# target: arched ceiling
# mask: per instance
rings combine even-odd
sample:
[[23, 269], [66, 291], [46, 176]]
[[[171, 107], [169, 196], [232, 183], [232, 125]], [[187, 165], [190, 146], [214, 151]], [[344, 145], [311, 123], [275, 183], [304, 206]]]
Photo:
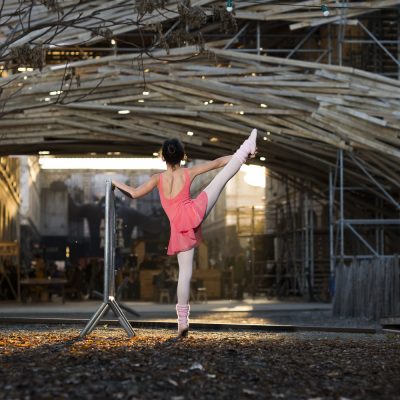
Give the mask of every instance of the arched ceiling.
[[[115, 152], [149, 156], [158, 150], [164, 138], [174, 136], [184, 141], [191, 158], [210, 159], [233, 152], [254, 126], [260, 130], [259, 155], [254, 162], [266, 166], [274, 173], [308, 180], [318, 189], [325, 190], [329, 169], [335, 166], [337, 149], [343, 149], [355, 154], [370, 165], [370, 170], [388, 184], [398, 188], [400, 149], [400, 81], [352, 68], [273, 57], [246, 52], [224, 49], [229, 39], [205, 44], [207, 52], [199, 54], [195, 46], [155, 51], [150, 54], [122, 54], [45, 67], [42, 71], [36, 70], [1, 78], [0, 154], [35, 154], [44, 149], [56, 154], [82, 154]], [[293, 9], [270, 9], [276, 2], [265, 4], [245, 3], [236, 10], [236, 17], [264, 20], [282, 14], [295, 22], [321, 20], [319, 12], [298, 10], [299, 15], [293, 15]], [[82, 37], [73, 39], [77, 33], [73, 28], [63, 31], [65, 41], [81, 41]], [[130, 2], [116, 1], [123, 19]], [[367, 179], [362, 174], [351, 172], [354, 182]], [[400, 3], [393, 1], [380, 1], [384, 7]], [[362, 12], [367, 12], [371, 2], [363, 2]], [[74, 13], [81, 7], [97, 2], [80, 2]], [[10, 22], [10, 29], [18, 30], [18, 22]], [[208, 0], [195, 3], [205, 5], [214, 3]], [[32, 25], [39, 19], [39, 14], [32, 18]], [[117, 8], [109, 8], [109, 13], [114, 13]]]
[[172, 50], [168, 56], [163, 51], [144, 57], [142, 70], [133, 67], [137, 60], [135, 55], [113, 56], [70, 64], [67, 70], [59, 66], [48, 67], [41, 72], [36, 71], [9, 77], [2, 95], [6, 99], [0, 124], [1, 133], [0, 150], [3, 154], [36, 152], [40, 150], [67, 153], [79, 153], [117, 151], [144, 155], [156, 152], [165, 138], [173, 136], [178, 137], [185, 142], [192, 157], [208, 159], [232, 152], [255, 126], [260, 131], [259, 156], [267, 158], [265, 162], [257, 160], [278, 172], [318, 179], [326, 176], [326, 168], [333, 165], [337, 149], [353, 150], [372, 159], [377, 158], [389, 168], [397, 169], [400, 157], [400, 81], [354, 69], [250, 54], [210, 47], [208, 56], [200, 55], [188, 61], [185, 57], [194, 53], [194, 48], [188, 47]]

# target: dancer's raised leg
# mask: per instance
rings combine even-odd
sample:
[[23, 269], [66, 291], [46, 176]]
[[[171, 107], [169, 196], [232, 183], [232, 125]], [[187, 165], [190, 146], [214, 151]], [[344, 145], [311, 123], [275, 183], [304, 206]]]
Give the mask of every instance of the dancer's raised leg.
[[249, 137], [233, 155], [231, 159], [224, 167], [214, 178], [204, 190], [207, 193], [208, 201], [205, 217], [207, 216], [213, 207], [226, 184], [239, 170], [243, 163], [245, 163], [249, 155], [255, 153], [256, 149], [257, 130], [254, 128]]
[[189, 316], [190, 308], [189, 304], [190, 294], [190, 283], [192, 275], [193, 264], [194, 248], [187, 251], [181, 252], [177, 254], [179, 269], [179, 273], [177, 289], [177, 301], [176, 310], [178, 318], [178, 336], [187, 336], [188, 332], [189, 324]]

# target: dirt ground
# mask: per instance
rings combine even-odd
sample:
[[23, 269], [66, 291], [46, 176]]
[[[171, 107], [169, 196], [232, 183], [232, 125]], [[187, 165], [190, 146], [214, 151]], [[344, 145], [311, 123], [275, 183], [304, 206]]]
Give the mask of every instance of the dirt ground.
[[85, 339], [77, 339], [80, 327], [18, 326], [0, 327], [0, 399], [168, 399], [175, 400], [198, 399], [380, 399], [400, 399], [400, 335], [376, 335], [356, 334], [300, 333], [191, 332], [189, 338], [177, 341], [173, 330], [137, 330], [137, 336], [129, 340], [121, 328], [99, 327]]

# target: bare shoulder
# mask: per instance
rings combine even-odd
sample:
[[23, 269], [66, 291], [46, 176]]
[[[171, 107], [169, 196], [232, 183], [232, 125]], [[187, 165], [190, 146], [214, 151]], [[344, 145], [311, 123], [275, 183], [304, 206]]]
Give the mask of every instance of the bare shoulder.
[[157, 185], [159, 181], [161, 173], [156, 173], [152, 175], [151, 174], [150, 180], [153, 184]]

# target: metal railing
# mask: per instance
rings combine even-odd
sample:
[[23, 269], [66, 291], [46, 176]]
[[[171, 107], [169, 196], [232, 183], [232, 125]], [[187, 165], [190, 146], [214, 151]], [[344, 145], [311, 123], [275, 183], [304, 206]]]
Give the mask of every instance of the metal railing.
[[106, 183], [105, 210], [105, 228], [104, 259], [104, 283], [103, 302], [84, 328], [80, 333], [80, 337], [83, 337], [88, 334], [91, 333], [103, 316], [111, 309], [127, 333], [128, 337], [133, 337], [135, 333], [129, 322], [123, 313], [115, 298], [115, 248], [116, 226], [116, 216], [115, 197], [111, 181], [107, 180]]

